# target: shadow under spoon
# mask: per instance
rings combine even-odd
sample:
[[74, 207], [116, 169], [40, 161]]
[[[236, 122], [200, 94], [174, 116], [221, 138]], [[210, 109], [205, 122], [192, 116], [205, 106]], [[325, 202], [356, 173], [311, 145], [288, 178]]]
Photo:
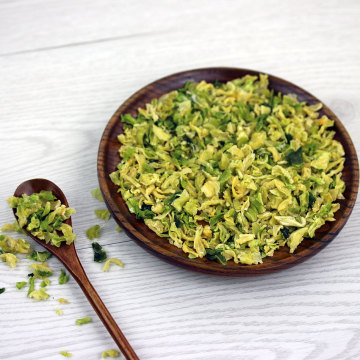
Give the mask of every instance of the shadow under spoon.
[[[74, 243], [67, 245], [65, 244], [58, 247], [48, 244], [33, 235], [24, 228], [27, 235], [44, 247], [61, 261], [77, 282], [95, 311], [127, 360], [137, 360], [139, 359], [115, 321], [90, 282], [83, 268], [77, 255]], [[30, 195], [34, 193], [38, 193], [42, 190], [46, 190], [50, 191], [67, 207], [69, 207], [66, 197], [59, 187], [51, 181], [44, 179], [33, 179], [23, 182], [15, 191], [14, 196], [19, 197], [23, 194]], [[71, 217], [64, 222], [72, 227]], [[13, 209], [15, 217], [18, 221], [16, 214], [16, 209]]]

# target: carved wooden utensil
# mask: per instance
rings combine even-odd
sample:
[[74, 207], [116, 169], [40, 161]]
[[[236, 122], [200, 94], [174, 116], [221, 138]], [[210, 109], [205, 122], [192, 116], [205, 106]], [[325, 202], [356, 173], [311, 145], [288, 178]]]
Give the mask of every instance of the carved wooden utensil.
[[[29, 236], [58, 258], [68, 270], [79, 285], [92, 306], [122, 352], [126, 359], [131, 360], [135, 360], [139, 359], [129, 343], [106, 307], [90, 282], [78, 258], [74, 244], [68, 245], [63, 245], [58, 247], [48, 244], [34, 236], [27, 230], [23, 229]], [[52, 192], [64, 205], [69, 206], [66, 198], [63, 192], [57, 185], [50, 181], [45, 179], [34, 179], [23, 182], [15, 191], [14, 196], [19, 197], [23, 194], [30, 195], [34, 193], [38, 193], [42, 190], [47, 190]], [[64, 222], [71, 226], [71, 217]], [[15, 217], [17, 218], [15, 209], [13, 209]]]

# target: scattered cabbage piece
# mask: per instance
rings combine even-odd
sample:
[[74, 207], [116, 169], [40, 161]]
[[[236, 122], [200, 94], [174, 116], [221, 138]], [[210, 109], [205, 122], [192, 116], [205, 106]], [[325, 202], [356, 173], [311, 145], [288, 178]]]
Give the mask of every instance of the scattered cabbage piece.
[[0, 288], [0, 294], [4, 293], [6, 290], [6, 288]]
[[19, 290], [23, 288], [27, 283], [26, 281], [21, 281], [23, 282], [16, 282], [16, 286], [18, 290], [19, 288]]
[[30, 255], [27, 256], [28, 259], [40, 262], [44, 262], [49, 259], [52, 255], [50, 252], [46, 251], [39, 252], [34, 250], [33, 251]]
[[[64, 242], [69, 245], [71, 243], [75, 240], [76, 236], [72, 231], [72, 227], [64, 223], [70, 216], [76, 212], [74, 208], [68, 208], [64, 205], [53, 195], [51, 191], [45, 191], [43, 190], [38, 193], [34, 193], [31, 195], [24, 194], [20, 197], [15, 197], [13, 196], [8, 199], [9, 206], [16, 209], [16, 214], [18, 221], [19, 228], [24, 228], [29, 231], [35, 236], [44, 241], [58, 247]], [[58, 231], [63, 234], [59, 236]]]
[[92, 196], [99, 201], [104, 202], [104, 201], [101, 191], [99, 187], [97, 187], [97, 188], [91, 191]]
[[105, 221], [108, 221], [110, 218], [110, 212], [106, 209], [104, 210], [96, 210], [94, 211], [96, 216], [101, 219]]
[[28, 297], [33, 299], [37, 301], [41, 301], [46, 300], [51, 296], [46, 293], [46, 289], [44, 288], [40, 288], [39, 290], [35, 290], [31, 292], [28, 296]]
[[101, 229], [101, 227], [99, 225], [95, 225], [86, 230], [86, 234], [89, 240], [92, 240], [96, 238], [99, 238], [99, 233]]
[[41, 282], [40, 287], [41, 287], [43, 288], [50, 285], [51, 284], [51, 280], [47, 278], [46, 278]]
[[35, 278], [34, 274], [30, 274], [28, 275], [29, 277], [29, 288], [28, 290], [27, 297], [29, 297], [31, 293], [35, 290]]
[[120, 356], [118, 355], [120, 355], [118, 351], [113, 349], [109, 349], [111, 350], [107, 350], [102, 353], [101, 357], [104, 358], [110, 357], [111, 358], [116, 358]]
[[64, 351], [60, 351], [60, 354], [65, 357], [69, 358], [72, 357], [72, 353], [66, 352], [68, 351], [62, 350]]
[[14, 227], [13, 224], [7, 223], [5, 224], [4, 224], [2, 228], [0, 230], [3, 232], [10, 231], [14, 231]]
[[60, 308], [55, 308], [56, 315], [57, 314], [60, 316], [64, 315], [63, 314], [63, 310], [59, 309]]
[[60, 303], [64, 304], [64, 303], [68, 304], [70, 302], [68, 300], [63, 298], [59, 298], [58, 301]]
[[270, 89], [267, 75], [258, 76], [248, 76], [223, 83], [187, 82], [184, 88], [168, 93], [139, 109], [136, 118], [128, 114], [123, 115], [124, 132], [118, 136], [120, 161], [110, 178], [114, 182], [131, 212], [159, 236], [168, 238], [170, 243], [186, 252], [190, 258], [205, 257], [225, 265], [227, 261], [251, 265], [261, 263], [265, 257], [272, 256], [279, 247], [287, 245], [292, 253], [305, 237], [314, 237], [316, 231], [327, 221], [335, 221], [334, 213], [340, 208], [336, 201], [344, 198], [345, 183], [342, 179], [345, 157], [343, 146], [334, 139], [335, 132], [329, 129], [335, 122], [319, 114], [321, 104], [311, 105], [298, 101], [297, 96], [277, 93]]
[[124, 265], [122, 261], [118, 259], [114, 258], [109, 258], [111, 259], [108, 259], [105, 263], [103, 267], [103, 271], [107, 272], [109, 269], [111, 263], [115, 263], [116, 264], [122, 268], [124, 267]]
[[14, 238], [10, 236], [0, 235], [0, 247], [4, 252], [15, 253], [27, 254], [32, 251], [31, 246], [30, 248], [30, 243], [23, 239], [14, 239]]
[[121, 227], [118, 225], [117, 225], [116, 229], [118, 232], [122, 232], [123, 231]]
[[11, 268], [15, 268], [16, 267], [16, 263], [19, 261], [17, 257], [14, 254], [10, 253], [3, 253], [5, 254], [1, 254], [0, 257], [2, 261], [7, 263]]
[[21, 233], [25, 233], [21, 227], [19, 225], [17, 221], [16, 221], [12, 224], [8, 223], [4, 224], [0, 231], [5, 232], [9, 232], [11, 231]]
[[61, 273], [58, 280], [59, 284], [62, 285], [67, 283], [69, 279], [69, 275], [67, 275], [65, 271], [62, 269], [61, 268]]
[[101, 245], [96, 242], [93, 242], [92, 245], [93, 250], [94, 254], [94, 261], [97, 262], [103, 262], [107, 259], [107, 255], [106, 253], [103, 249]]
[[45, 262], [41, 264], [35, 263], [28, 266], [33, 269], [34, 276], [40, 279], [43, 279], [49, 277], [53, 275], [52, 269], [50, 268], [46, 262]]
[[92, 318], [90, 317], [84, 317], [86, 318], [77, 319], [76, 321], [76, 325], [82, 325], [92, 322]]

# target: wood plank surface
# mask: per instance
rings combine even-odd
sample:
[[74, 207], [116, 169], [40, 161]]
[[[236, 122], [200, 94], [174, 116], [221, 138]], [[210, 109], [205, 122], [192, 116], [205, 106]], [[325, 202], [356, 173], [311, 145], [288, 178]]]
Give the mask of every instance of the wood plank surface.
[[[100, 223], [93, 212], [105, 206], [91, 197], [90, 191], [97, 186], [96, 161], [99, 140], [108, 120], [122, 102], [139, 88], [160, 77], [183, 70], [211, 66], [234, 66], [264, 71], [284, 78], [308, 90], [327, 104], [345, 125], [353, 139], [356, 149], [360, 151], [360, 62], [360, 3], [356, 1], [204, 1], [100, 1], [2, 0], [0, 4], [0, 175], [0, 223], [12, 222], [12, 214], [5, 200], [23, 180], [38, 177], [48, 178], [60, 186], [77, 213], [73, 218], [74, 231], [78, 234], [76, 249], [91, 281], [141, 359], [172, 360], [262, 359], [277, 360], [344, 360], [360, 358], [360, 260], [358, 256], [360, 224], [359, 201], [349, 221], [336, 240], [315, 257], [285, 272], [253, 279], [225, 279], [190, 273], [165, 263], [147, 253], [122, 233], [118, 233], [112, 220], [106, 224], [99, 241], [112, 257], [119, 257], [126, 264], [124, 269], [112, 268], [109, 273], [102, 272], [101, 265], [93, 262], [91, 244], [84, 234], [89, 226]], [[53, 257], [49, 262], [55, 273], [47, 301], [38, 303], [26, 298], [26, 290], [16, 290], [15, 282], [24, 280], [29, 272], [30, 260], [22, 259], [15, 270], [0, 262], [0, 287], [6, 287], [6, 292], [0, 295], [0, 359], [61, 359], [60, 350], [72, 351], [74, 359], [100, 359], [101, 352], [115, 346], [74, 280], [63, 286], [56, 283], [62, 265]], [[75, 319], [91, 315], [94, 322], [81, 327], [75, 326]], [[60, 297], [68, 298], [71, 304], [59, 305], [56, 300]], [[62, 317], [54, 313], [57, 306], [65, 311]]]

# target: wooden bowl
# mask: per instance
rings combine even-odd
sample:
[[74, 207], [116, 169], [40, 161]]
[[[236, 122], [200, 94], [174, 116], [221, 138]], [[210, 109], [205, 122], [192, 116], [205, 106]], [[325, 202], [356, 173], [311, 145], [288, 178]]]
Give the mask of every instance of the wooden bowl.
[[[98, 155], [98, 178], [105, 202], [115, 220], [135, 242], [153, 254], [168, 262], [190, 270], [215, 275], [234, 277], [243, 277], [263, 275], [286, 269], [304, 261], [317, 253], [332, 241], [344, 226], [352, 211], [357, 196], [359, 179], [359, 168], [357, 156], [352, 140], [341, 122], [329, 108], [324, 105], [320, 113], [326, 115], [335, 121], [336, 139], [342, 143], [346, 156], [343, 178], [346, 184], [345, 199], [339, 201], [342, 207], [335, 214], [336, 221], [327, 223], [317, 230], [314, 239], [304, 239], [293, 254], [289, 254], [287, 246], [276, 251], [273, 257], [265, 258], [263, 264], [253, 265], [240, 265], [230, 261], [225, 266], [205, 258], [199, 259], [191, 259], [180, 249], [170, 244], [167, 238], [162, 238], [158, 236], [146, 226], [142, 220], [137, 220], [135, 215], [131, 214], [121, 196], [117, 191], [118, 187], [112, 183], [109, 177], [110, 172], [115, 171], [120, 159], [118, 152], [120, 145], [116, 136], [122, 132], [122, 126], [120, 115], [127, 113], [136, 116], [138, 108], [170, 91], [182, 88], [186, 81], [202, 81], [212, 82], [217, 81], [224, 82], [247, 75], [258, 75], [259, 71], [233, 68], [207, 68], [187, 71], [168, 76], [149, 84], [134, 94], [122, 104], [109, 121], [101, 138]], [[297, 94], [299, 100], [312, 104], [321, 102], [308, 92], [289, 82], [269, 74], [269, 87], [276, 92]]]

